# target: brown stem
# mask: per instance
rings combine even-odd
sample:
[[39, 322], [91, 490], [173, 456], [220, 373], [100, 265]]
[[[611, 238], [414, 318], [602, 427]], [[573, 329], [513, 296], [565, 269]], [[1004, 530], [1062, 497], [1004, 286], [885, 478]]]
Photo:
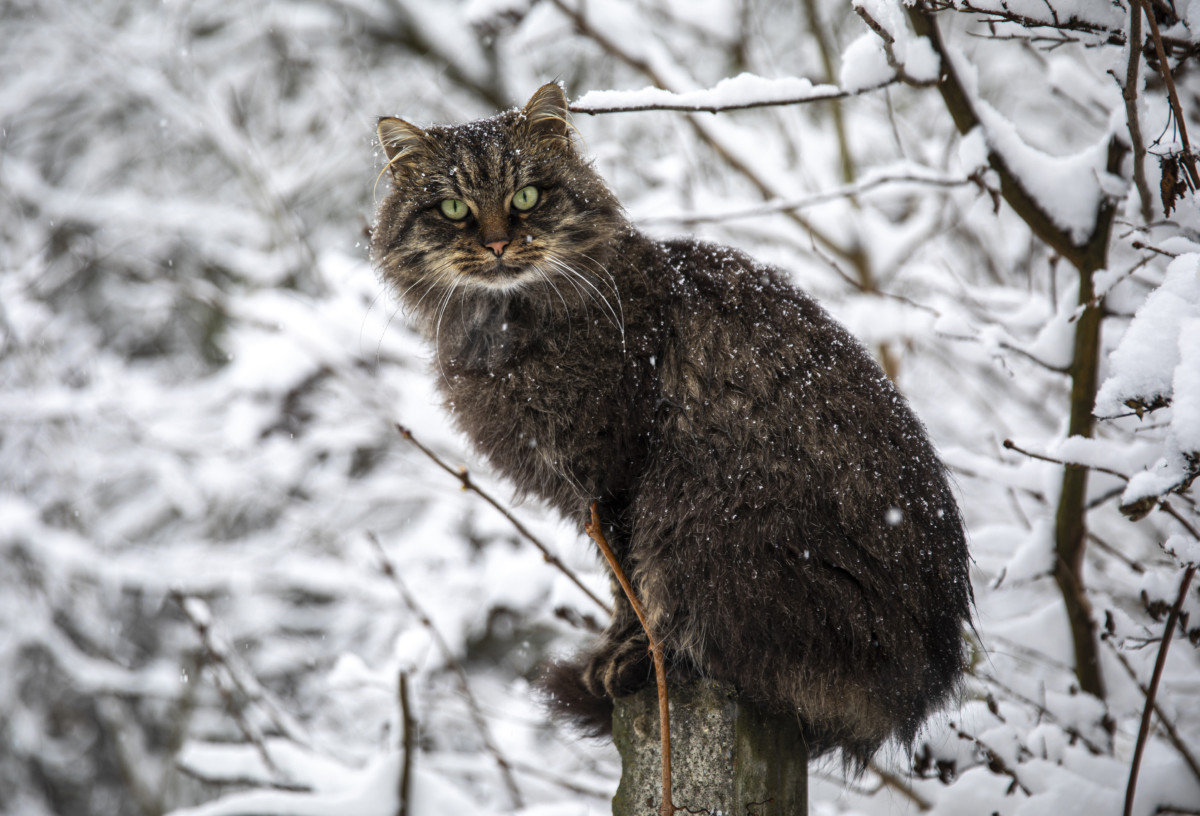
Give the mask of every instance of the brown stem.
[[1170, 106], [1180, 133], [1180, 138], [1183, 149], [1182, 161], [1191, 179], [1193, 190], [1200, 186], [1200, 173], [1197, 168], [1197, 160], [1190, 147], [1185, 121], [1155, 15], [1146, 0], [1134, 0], [1140, 5], [1146, 16], [1159, 61], [1159, 69], [1166, 85]]
[[[1083, 582], [1083, 565], [1087, 542], [1087, 485], [1089, 469], [1068, 467], [1063, 470], [1061, 491], [1055, 518], [1055, 559], [1054, 577], [1062, 593], [1072, 633], [1075, 657], [1075, 671], [1082, 690], [1104, 700], [1106, 692], [1099, 656], [1099, 647], [1091, 603]], [[1090, 305], [1094, 296], [1093, 272], [1103, 267], [1086, 263], [1080, 268], [1078, 304], [1084, 304], [1084, 310], [1076, 326], [1071, 376], [1069, 436], [1092, 437], [1094, 425], [1093, 409], [1098, 385], [1102, 314], [1098, 306]]]
[[[1196, 779], [1200, 782], [1200, 763], [1183, 740], [1173, 722], [1155, 699], [1153, 703], [1153, 709], [1168, 739], [1180, 754]], [[1105, 641], [1111, 646], [1114, 655], [1118, 660], [1142, 693], [1147, 699], [1149, 691], [1139, 680], [1136, 672], [1128, 660], [1110, 639]]]
[[411, 775], [412, 771], [413, 757], [415, 750], [415, 723], [411, 712], [407, 686], [407, 672], [401, 671], [398, 677], [397, 691], [401, 712], [403, 734], [402, 739], [403, 758], [398, 791], [399, 797], [398, 816], [409, 816], [410, 810]]
[[604, 535], [598, 514], [597, 503], [593, 502], [590, 508], [590, 520], [585, 526], [585, 531], [597, 544], [625, 593], [647, 636], [656, 672], [660, 721], [662, 768], [662, 800], [660, 806], [660, 816], [673, 816], [676, 810], [671, 794], [671, 758], [668, 691], [666, 681], [665, 661], [662, 644], [653, 634], [643, 607], [626, 575], [620, 566]]
[[1122, 95], [1125, 103], [1127, 122], [1133, 154], [1133, 174], [1140, 201], [1143, 220], [1148, 223], [1153, 217], [1151, 194], [1145, 173], [1145, 159], [1146, 151], [1140, 127], [1140, 119], [1137, 106], [1138, 81], [1141, 58], [1142, 29], [1141, 24], [1141, 11], [1136, 4], [1131, 4], [1130, 15], [1130, 27], [1127, 45], [1129, 56]]
[[928, 812], [933, 808], [932, 803], [918, 793], [898, 775], [879, 766], [873, 759], [868, 765], [869, 769], [879, 777], [882, 786], [892, 789], [907, 799], [921, 812]]
[[1196, 571], [1196, 565], [1190, 565], [1185, 571], [1176, 601], [1169, 614], [1159, 648], [1151, 681], [1146, 693], [1146, 698], [1134, 753], [1125, 797], [1124, 816], [1131, 816], [1136, 787], [1137, 778], [1153, 712], [1155, 699], [1163, 671], [1168, 650], [1189, 588]]

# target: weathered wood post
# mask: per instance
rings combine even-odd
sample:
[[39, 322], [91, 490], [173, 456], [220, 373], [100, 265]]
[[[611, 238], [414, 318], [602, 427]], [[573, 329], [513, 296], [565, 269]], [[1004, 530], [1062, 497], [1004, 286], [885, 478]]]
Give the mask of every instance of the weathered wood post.
[[[673, 795], [674, 804], [686, 813], [714, 816], [805, 816], [807, 812], [807, 750], [796, 719], [768, 715], [735, 697], [732, 687], [707, 680], [670, 684], [670, 711]], [[661, 757], [657, 692], [653, 684], [634, 695], [616, 701], [612, 733], [622, 760], [622, 776], [613, 804], [613, 816], [656, 816], [661, 798]]]

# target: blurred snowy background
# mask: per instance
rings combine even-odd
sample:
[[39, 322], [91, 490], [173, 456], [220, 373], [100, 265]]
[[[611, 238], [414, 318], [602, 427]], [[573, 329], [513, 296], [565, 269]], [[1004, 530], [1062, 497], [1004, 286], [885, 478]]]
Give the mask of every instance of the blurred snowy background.
[[[742, 73], [838, 86], [846, 98], [712, 114], [649, 112], [576, 115], [581, 142], [636, 220], [658, 235], [695, 231], [785, 267], [876, 352], [918, 410], [953, 472], [970, 533], [978, 616], [972, 676], [959, 707], [929, 725], [914, 758], [896, 748], [851, 780], [831, 761], [812, 766], [812, 813], [1115, 814], [1122, 810], [1149, 687], [1156, 686], [1132, 813], [1200, 813], [1200, 593], [1191, 578], [1200, 553], [1193, 479], [1200, 468], [1200, 232], [1183, 124], [1200, 136], [1200, 1], [1152, 0], [1151, 6], [1184, 118], [1173, 117], [1151, 29], [1126, 0], [953, 0], [935, 18], [982, 124], [962, 137], [936, 87], [940, 55], [893, 0], [386, 0], [281, 0], [252, 4], [196, 0], [0, 0], [0, 812], [8, 814], [396, 814], [409, 712], [410, 814], [606, 814], [620, 768], [612, 746], [584, 741], [545, 722], [527, 683], [538, 661], [579, 644], [604, 613], [502, 516], [397, 433], [395, 422], [504, 503], [510, 496], [450, 428], [434, 397], [427, 356], [369, 266], [363, 235], [386, 183], [372, 138], [380, 114], [424, 123], [470, 120], [525, 101], [542, 82], [557, 79], [584, 105], [662, 103], [679, 97], [584, 95], [596, 89], [699, 91]], [[1100, 251], [1087, 291], [1069, 251], [1048, 248], [1000, 196], [999, 155], [1061, 232]], [[513, 511], [585, 584], [603, 595], [607, 583], [587, 541], [530, 503]], [[811, 96], [807, 84], [747, 81], [684, 100], [734, 105]], [[1090, 315], [1102, 321], [1101, 346], [1078, 351]], [[1100, 385], [1094, 428], [1071, 414]], [[1055, 563], [1073, 534], [1079, 563]]]

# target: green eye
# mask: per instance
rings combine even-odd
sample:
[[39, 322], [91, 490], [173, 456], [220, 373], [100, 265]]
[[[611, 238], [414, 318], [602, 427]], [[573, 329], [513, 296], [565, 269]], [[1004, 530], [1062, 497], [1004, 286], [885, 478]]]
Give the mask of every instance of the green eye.
[[512, 207], [517, 210], [522, 212], [531, 210], [537, 203], [539, 199], [539, 193], [536, 187], [532, 186], [526, 186], [515, 193], [512, 200]]
[[469, 212], [467, 205], [463, 201], [456, 199], [446, 199], [441, 201], [440, 208], [442, 214], [450, 220], [459, 221], [465, 219]]

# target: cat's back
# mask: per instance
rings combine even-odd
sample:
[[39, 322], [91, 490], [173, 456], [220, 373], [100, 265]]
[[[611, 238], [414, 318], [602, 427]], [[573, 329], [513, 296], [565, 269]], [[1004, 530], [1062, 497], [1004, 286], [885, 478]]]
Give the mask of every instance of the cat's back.
[[726, 246], [685, 238], [661, 242], [665, 320], [670, 329], [665, 378], [666, 397], [699, 401], [711, 407], [724, 400], [768, 409], [796, 429], [816, 435], [839, 414], [851, 420], [836, 430], [879, 428], [894, 423], [900, 414], [911, 416], [899, 394], [869, 352], [811, 297], [791, 283], [785, 273]]
[[920, 421], [865, 347], [781, 272], [728, 247], [687, 239], [662, 242], [666, 335], [661, 376], [661, 409], [673, 451], [692, 449], [697, 469], [712, 468], [712, 488], [728, 490], [739, 472], [755, 474], [754, 493], [764, 499], [807, 504], [849, 535], [863, 535], [861, 547], [885, 546], [894, 535], [878, 535], [899, 508], [907, 516], [914, 539], [937, 530], [937, 538], [956, 545], [961, 541], [956, 508], [941, 465]]

